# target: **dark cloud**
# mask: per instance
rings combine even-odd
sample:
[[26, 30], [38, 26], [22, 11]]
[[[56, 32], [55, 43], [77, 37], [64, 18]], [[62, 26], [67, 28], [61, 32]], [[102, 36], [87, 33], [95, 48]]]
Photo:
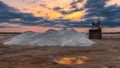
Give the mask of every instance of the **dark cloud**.
[[10, 26], [0, 26], [0, 28], [18, 28], [20, 27]]
[[104, 12], [105, 6], [106, 1], [109, 1], [107, 0], [102, 1], [100, 0], [88, 0], [86, 4], [85, 3], [85, 8], [89, 10], [87, 12], [89, 13], [84, 17], [89, 18], [90, 17], [91, 18], [96, 16], [99, 17], [97, 16], [102, 16], [103, 15], [101, 11], [103, 10]]
[[70, 27], [76, 27], [78, 26], [78, 28], [80, 24], [81, 26], [79, 27], [84, 26], [82, 27], [86, 26], [84, 27], [89, 27], [92, 22], [92, 20], [97, 19], [97, 20], [101, 20], [101, 26], [104, 27], [115, 27], [120, 26], [120, 21], [119, 23], [120, 19], [120, 6], [119, 6], [115, 4], [116, 5], [105, 6], [107, 1], [110, 1], [108, 0], [87, 0], [87, 3], [83, 6], [85, 7], [79, 8], [78, 8], [76, 4], [81, 2], [84, 0], [76, 0], [78, 1], [73, 1], [70, 5], [72, 10], [73, 8], [74, 10], [65, 11], [60, 8], [61, 7], [56, 7], [55, 10], [58, 11], [63, 14], [70, 14], [74, 12], [81, 11], [85, 9], [87, 9], [87, 13], [84, 17], [85, 21], [84, 20], [84, 24], [78, 23], [77, 26], [76, 25], [76, 23], [72, 23], [73, 26]]
[[85, 9], [83, 8], [75, 8], [77, 9], [66, 11], [62, 10], [61, 13], [64, 14], [70, 14], [75, 12], [82, 11]]
[[[11, 7], [10, 7], [2, 2], [0, 0], [0, 7], [3, 7], [1, 8], [0, 9], [3, 9], [1, 10], [0, 11], [0, 23], [9, 22], [7, 23], [15, 24], [26, 25], [31, 26], [36, 25], [37, 26], [50, 27], [54, 27], [58, 28], [63, 27], [70, 27], [68, 28], [73, 27], [78, 27], [82, 26], [87, 25], [83, 23], [83, 25], [82, 24], [78, 25], [79, 23], [80, 22], [75, 22], [68, 19], [66, 19], [66, 20], [62, 18], [61, 20], [61, 18], [59, 19], [53, 20], [45, 19], [42, 17], [36, 17], [29, 13], [23, 13]], [[6, 28], [7, 27], [8, 27], [7, 25], [6, 27], [5, 26], [0, 26], [1, 27], [3, 28], [4, 27]], [[55, 10], [61, 9], [59, 8], [55, 8]], [[57, 25], [64, 25], [62, 26], [55, 26]]]
[[53, 10], [58, 11], [62, 10], [62, 8], [60, 7], [54, 7]]
[[85, 0], [76, 0], [78, 1], [74, 1], [70, 3], [70, 10], [67, 10], [67, 11], [62, 8], [58, 6], [58, 7], [53, 8], [53, 10], [60, 12], [62, 14], [71, 14], [71, 13], [80, 11], [84, 10], [84, 7], [79, 8], [77, 7], [77, 3], [80, 3], [84, 1]]
[[70, 4], [71, 6], [71, 8], [77, 8], [77, 5], [75, 4], [85, 1], [83, 0], [76, 0], [78, 1], [74, 1]]
[[[29, 24], [27, 25], [34, 23], [34, 22], [44, 19], [41, 17], [36, 17], [32, 15], [34, 14], [27, 13], [23, 13], [18, 10], [14, 9], [13, 7], [9, 7], [9, 6], [0, 1], [0, 20], [1, 24], [3, 22], [15, 23], [24, 24], [22, 25], [27, 24]], [[20, 20], [15, 20], [18, 19]]]
[[101, 20], [102, 24], [101, 22], [102, 26], [109, 27], [113, 27], [120, 26], [120, 21], [119, 23], [120, 19], [120, 6], [117, 5], [105, 6], [107, 1], [110, 1], [108, 0], [102, 0], [104, 1], [98, 0], [88, 0], [85, 6], [85, 8], [89, 9], [88, 10], [87, 13], [84, 18], [87, 20], [91, 20], [96, 19], [93, 17], [96, 17], [98, 19], [103, 18]]
[[56, 7], [52, 9], [59, 12], [62, 14], [72, 14], [70, 13], [81, 11], [85, 9], [83, 8], [78, 8], [71, 10], [69, 10], [67, 11], [59, 7]]
[[21, 1], [25, 2], [29, 4], [33, 4], [37, 3], [38, 0], [31, 0], [33, 1], [29, 0], [31, 1], [27, 0], [23, 0]]
[[[31, 26], [34, 26], [32, 25], [36, 26], [51, 27], [61, 28], [65, 27], [69, 28], [76, 27], [76, 28], [83, 27], [91, 27], [92, 20], [96, 17], [101, 18], [102, 18], [101, 23], [102, 26], [105, 27], [115, 27], [120, 26], [120, 6], [116, 5], [106, 6], [105, 5], [108, 0], [103, 0], [101, 3], [101, 0], [87, 0], [87, 2], [84, 7], [80, 8], [76, 7], [76, 4], [83, 1], [84, 0], [79, 0], [71, 3], [71, 8], [75, 8], [74, 9], [69, 11], [65, 11], [60, 7], [59, 6], [52, 9], [59, 12], [63, 14], [70, 14], [77, 11], [81, 11], [85, 9], [87, 9], [87, 13], [84, 17], [85, 21], [73, 21], [69, 19], [60, 18], [53, 20], [46, 19], [42, 17], [36, 17], [32, 15], [34, 14], [27, 13], [23, 13], [16, 9], [7, 5], [0, 1], [0, 23], [9, 22], [7, 23], [16, 24]], [[12, 26], [10, 26], [0, 26], [0, 28], [5, 28], [3, 27], [8, 28]]]

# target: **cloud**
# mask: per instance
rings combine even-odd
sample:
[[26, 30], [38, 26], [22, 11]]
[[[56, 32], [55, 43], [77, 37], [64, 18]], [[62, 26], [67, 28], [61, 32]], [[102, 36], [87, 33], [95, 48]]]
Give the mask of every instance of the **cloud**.
[[60, 7], [54, 7], [53, 10], [58, 11], [62, 10], [62, 8]]
[[0, 26], [0, 28], [17, 28], [19, 27], [7, 26]]
[[[23, 24], [29, 25], [33, 23], [34, 22], [39, 21], [37, 20], [41, 20], [44, 18], [40, 17], [36, 17], [32, 15], [34, 14], [27, 13], [23, 13], [16, 9], [12, 7], [10, 7], [2, 2], [1, 0], [0, 2], [0, 22], [3, 23], [1, 22], [5, 23], [3, 22], [16, 23], [22, 24], [25, 25]], [[19, 19], [19, 20], [18, 21], [18, 19]]]
[[[1, 10], [0, 11], [0, 23], [4, 23], [5, 22], [13, 24], [17, 24], [25, 26], [23, 25], [27, 26], [25, 25], [30, 26], [37, 26], [50, 27], [54, 27], [58, 28], [62, 27], [60, 28], [65, 27], [70, 27], [68, 28], [73, 27], [78, 27], [86, 25], [84, 23], [80, 25], [79, 24], [78, 26], [79, 22], [72, 21], [67, 19], [62, 19], [64, 18], [60, 19], [62, 18], [55, 20], [44, 19], [43, 17], [36, 17], [29, 13], [23, 13], [18, 10], [13, 8], [14, 7], [9, 7], [9, 6], [0, 1], [0, 9], [3, 9]], [[61, 9], [59, 8], [55, 8], [55, 10]], [[62, 26], [57, 26], [59, 25], [64, 25]], [[4, 25], [5, 29], [7, 26], [5, 27]], [[3, 28], [2, 25], [1, 27]]]
[[120, 19], [120, 6], [116, 4], [111, 5], [107, 6], [106, 5], [107, 2], [109, 2], [109, 0], [87, 0], [84, 6], [82, 7], [77, 7], [77, 4], [82, 2], [86, 0], [78, 0], [74, 1], [70, 4], [71, 8], [72, 9], [74, 10], [70, 10], [66, 11], [59, 7], [56, 7], [54, 10], [58, 11], [63, 14], [70, 14], [74, 12], [81, 11], [85, 10], [86, 8], [87, 12], [86, 15], [84, 17], [85, 21], [84, 19], [84, 23], [81, 22], [76, 25], [76, 23], [72, 23], [72, 26], [71, 25], [67, 25], [68, 27], [90, 27], [90, 26], [92, 22], [92, 20], [97, 19], [97, 20], [100, 19], [101, 21], [101, 26], [104, 27], [116, 27], [120, 26], [120, 21], [119, 23]]
[[[0, 2], [0, 23], [2, 23], [6, 22], [12, 24], [16, 24], [28, 26], [35, 26], [52, 27], [61, 28], [66, 27], [70, 28], [75, 27], [77, 28], [82, 27], [91, 27], [92, 20], [97, 18], [97, 19], [101, 18], [101, 25], [104, 27], [115, 27], [120, 26], [120, 6], [116, 5], [105, 6], [107, 1], [109, 0], [102, 0], [104, 1], [98, 0], [87, 0], [86, 1], [82, 7], [78, 7], [77, 4], [79, 3], [81, 3], [86, 0], [76, 0], [77, 1], [73, 1], [70, 5], [70, 10], [67, 11], [62, 8], [58, 6], [53, 8], [54, 11], [57, 11], [63, 14], [63, 15], [70, 14], [75, 12], [82, 11], [87, 9], [87, 12], [85, 16], [84, 17], [84, 21], [74, 21], [69, 19], [65, 19], [61, 17], [57, 19], [51, 20], [47, 18], [41, 17], [36, 17], [32, 15], [34, 14], [30, 13], [25, 13], [21, 12], [18, 10], [14, 8], [7, 5], [1, 1]], [[7, 25], [6, 26], [4, 25], [5, 26], [0, 26], [0, 28], [5, 28], [3, 27], [7, 28], [12, 27]], [[45, 6], [44, 4], [43, 6]]]
[[118, 0], [108, 0], [110, 1], [106, 2], [106, 6], [115, 5], [115, 4], [120, 6], [120, 1]]
[[108, 0], [102, 0], [104, 1], [98, 0], [88, 0], [85, 6], [85, 7], [87, 10], [88, 8], [87, 13], [84, 18], [87, 20], [91, 20], [95, 19], [95, 17], [98, 19], [100, 19], [101, 17], [102, 21], [101, 19], [102, 23], [101, 22], [102, 26], [109, 27], [113, 27], [120, 26], [120, 21], [119, 23], [120, 19], [120, 14], [119, 16], [120, 12], [120, 6], [116, 5], [105, 6], [107, 1], [110, 1]]
[[78, 7], [78, 5], [76, 4], [84, 2], [84, 0], [75, 0], [77, 1], [72, 1], [69, 6], [70, 6], [69, 10], [65, 10], [65, 9], [58, 6], [53, 8], [54, 11], [57, 11], [64, 15], [65, 14], [69, 14], [80, 11], [83, 11], [85, 9], [82, 7]]
[[80, 3], [84, 1], [85, 0], [76, 0], [78, 1], [74, 1], [70, 4], [71, 6], [71, 8], [77, 8], [77, 3]]

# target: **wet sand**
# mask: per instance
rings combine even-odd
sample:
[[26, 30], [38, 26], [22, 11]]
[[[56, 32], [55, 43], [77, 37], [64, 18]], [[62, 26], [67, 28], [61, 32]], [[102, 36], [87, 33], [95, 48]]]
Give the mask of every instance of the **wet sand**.
[[2, 44], [3, 42], [8, 40], [14, 36], [16, 35], [8, 35], [1, 34], [3, 35], [0, 35], [0, 68], [120, 68], [120, 36], [119, 34], [115, 35], [107, 34], [103, 35], [103, 39], [99, 40], [95, 40], [95, 39], [92, 41], [96, 42], [93, 46], [89, 47], [49, 47], [27, 46], [17, 46], [19, 45], [6, 46]]

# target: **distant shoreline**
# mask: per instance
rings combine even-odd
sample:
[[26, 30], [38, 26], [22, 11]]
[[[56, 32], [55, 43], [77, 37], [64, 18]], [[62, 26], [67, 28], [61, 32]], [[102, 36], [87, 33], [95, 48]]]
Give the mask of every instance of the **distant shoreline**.
[[24, 32], [0, 32], [0, 34], [22, 34]]
[[[34, 27], [27, 29], [29, 28], [18, 28], [20, 29], [11, 28], [7, 29], [9, 28], [5, 29], [0, 28], [0, 33], [4, 33], [2, 34], [7, 33], [8, 34], [13, 33], [11, 34], [16, 33], [14, 34], [18, 33], [16, 34], [22, 33], [28, 31], [38, 32], [41, 33], [45, 32], [50, 29], [59, 30], [63, 29], [61, 28], [43, 28], [35, 27], [33, 28]], [[120, 33], [120, 27], [115, 27], [117, 28], [102, 28], [102, 32], [105, 33], [116, 33], [114, 34], [119, 33]], [[88, 33], [90, 31], [88, 30], [92, 28], [71, 28], [79, 32], [83, 32]]]
[[[25, 32], [23, 32], [0, 32], [0, 34], [21, 34]], [[120, 34], [120, 32], [104, 32], [101, 34]]]

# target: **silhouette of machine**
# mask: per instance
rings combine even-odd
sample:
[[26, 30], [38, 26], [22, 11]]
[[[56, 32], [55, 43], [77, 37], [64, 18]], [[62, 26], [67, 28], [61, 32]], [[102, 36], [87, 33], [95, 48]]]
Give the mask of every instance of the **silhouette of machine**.
[[94, 20], [92, 23], [92, 28], [100, 28], [100, 21], [98, 20], [99, 21]]
[[102, 31], [100, 25], [100, 21], [98, 20], [94, 20], [92, 23], [92, 29], [89, 29], [89, 39], [102, 39]]

